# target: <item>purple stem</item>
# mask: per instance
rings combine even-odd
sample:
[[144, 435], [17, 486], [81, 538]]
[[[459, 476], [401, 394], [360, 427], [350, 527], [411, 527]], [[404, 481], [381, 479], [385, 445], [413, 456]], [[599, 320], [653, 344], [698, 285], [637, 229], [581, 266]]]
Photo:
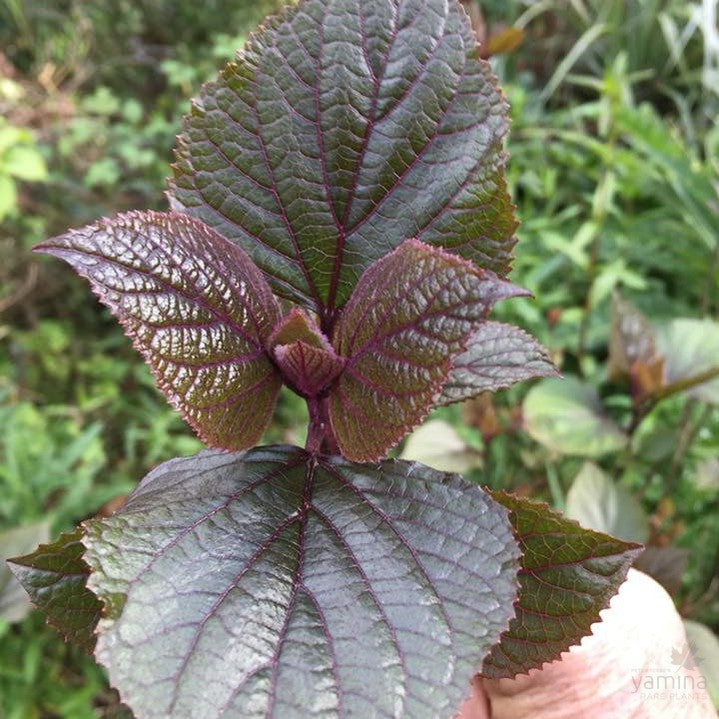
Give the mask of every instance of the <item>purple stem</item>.
[[309, 423], [306, 445], [307, 452], [314, 455], [320, 454], [333, 455], [339, 454], [339, 449], [329, 421], [329, 402], [328, 397], [308, 399]]

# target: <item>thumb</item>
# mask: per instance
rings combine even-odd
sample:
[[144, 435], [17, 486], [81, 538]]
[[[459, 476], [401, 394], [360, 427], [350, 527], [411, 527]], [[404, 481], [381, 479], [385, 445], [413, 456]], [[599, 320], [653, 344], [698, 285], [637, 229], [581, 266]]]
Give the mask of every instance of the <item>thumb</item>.
[[706, 688], [706, 682], [688, 657], [687, 641], [682, 621], [666, 591], [651, 578], [636, 570], [632, 570], [608, 609], [602, 612], [602, 621], [593, 627], [593, 633], [563, 655], [561, 660], [517, 678], [482, 682], [491, 707], [491, 714], [482, 714], [481, 690], [465, 705], [458, 719], [542, 719], [616, 719], [716, 719]]

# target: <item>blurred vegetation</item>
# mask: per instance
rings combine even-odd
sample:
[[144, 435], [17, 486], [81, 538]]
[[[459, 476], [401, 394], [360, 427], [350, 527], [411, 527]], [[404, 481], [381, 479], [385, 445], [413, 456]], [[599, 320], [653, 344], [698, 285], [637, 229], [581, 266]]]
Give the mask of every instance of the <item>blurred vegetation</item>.
[[[716, 0], [467, 0], [466, 6], [511, 102], [513, 119], [508, 175], [522, 224], [513, 280], [533, 291], [536, 300], [508, 303], [499, 313], [532, 331], [550, 348], [566, 379], [536, 383], [435, 412], [432, 429], [406, 443], [404, 453], [465, 473], [483, 483], [546, 499], [585, 523], [648, 543], [639, 565], [667, 585], [684, 616], [719, 630], [719, 381], [712, 372], [719, 364], [719, 41]], [[104, 215], [130, 208], [164, 207], [163, 186], [179, 121], [200, 84], [228, 59], [279, 0], [209, 0], [201, 4], [163, 0], [57, 0], [0, 0], [0, 373], [0, 546], [7, 554], [20, 540], [32, 544], [102, 510], [106, 512], [154, 465], [168, 457], [195, 452], [200, 444], [154, 389], [150, 375], [109, 316], [93, 301], [84, 284], [58, 263], [40, 261], [28, 252], [34, 242]], [[93, 661], [63, 643], [8, 589], [11, 585], [0, 568], [0, 719], [127, 717]], [[302, 441], [305, 414], [300, 400], [286, 392], [267, 441]]]

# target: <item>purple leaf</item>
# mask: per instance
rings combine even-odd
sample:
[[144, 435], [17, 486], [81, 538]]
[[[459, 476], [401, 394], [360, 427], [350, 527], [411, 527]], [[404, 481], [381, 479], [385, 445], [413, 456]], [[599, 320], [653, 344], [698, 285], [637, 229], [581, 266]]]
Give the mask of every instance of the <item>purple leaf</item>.
[[270, 419], [280, 385], [280, 376], [265, 353], [265, 342], [279, 319], [279, 307], [261, 273], [242, 250], [199, 221], [185, 215], [150, 212], [133, 212], [101, 221], [40, 244], [36, 249], [64, 259], [82, 276], [88, 279], [96, 295], [113, 312], [150, 366], [161, 390], [208, 445], [231, 450], [249, 447], [260, 438]]
[[450, 249], [486, 268], [503, 275], [510, 267], [516, 224], [504, 177], [503, 139], [508, 127], [506, 104], [488, 64], [478, 58], [477, 41], [464, 10], [456, 0], [302, 0], [265, 25], [214, 83], [207, 84], [184, 122], [169, 192], [172, 208], [193, 214], [245, 249], [270, 279], [277, 293], [312, 309], [329, 321], [346, 301], [363, 269], [410, 237]]
[[295, 307], [281, 320], [273, 330], [268, 341], [268, 347], [273, 348], [279, 345], [291, 344], [300, 341], [311, 346], [321, 349], [332, 349], [330, 342], [322, 332], [313, 317], [303, 310]]
[[328, 350], [310, 345], [302, 341], [298, 341], [291, 344], [277, 346], [273, 351], [279, 368], [288, 384], [302, 396], [310, 398], [315, 397], [328, 387], [339, 375], [344, 367], [344, 360], [336, 355], [332, 347]]
[[333, 347], [312, 318], [303, 310], [295, 308], [286, 316], [273, 332], [269, 341], [269, 346], [286, 383], [297, 393], [307, 398], [314, 398], [327, 388], [340, 373], [344, 366], [344, 360], [337, 355]]
[[519, 575], [520, 589], [515, 616], [500, 641], [483, 661], [482, 675], [491, 678], [513, 677], [558, 659], [561, 654], [590, 633], [592, 624], [600, 620], [599, 612], [607, 607], [626, 577], [629, 568], [642, 549], [641, 545], [623, 541], [601, 533], [585, 529], [542, 504], [502, 492], [491, 492], [492, 497], [510, 511], [510, 520], [523, 555]]
[[536, 377], [553, 377], [558, 375], [546, 349], [530, 335], [517, 327], [489, 321], [482, 323], [470, 337], [466, 351], [456, 358], [439, 401], [443, 405], [468, 399], [486, 391], [492, 392], [509, 387], [515, 383]]
[[517, 590], [518, 551], [505, 510], [474, 483], [412, 463], [391, 460], [375, 467], [353, 465], [339, 458], [318, 458], [294, 447], [269, 447], [234, 455], [212, 452], [170, 461], [152, 472], [113, 518], [88, 522], [85, 557], [93, 570], [89, 586], [106, 603], [95, 656], [108, 668], [110, 680], [139, 719], [175, 717], [222, 717], [226, 719], [279, 719], [450, 718], [470, 689], [468, 685], [482, 658], [509, 623]]
[[90, 570], [83, 559], [84, 547], [81, 541], [83, 533], [79, 528], [72, 532], [63, 534], [54, 542], [40, 545], [33, 553], [9, 560], [10, 567], [29, 595], [35, 606], [47, 615], [49, 623], [57, 629], [66, 639], [79, 645], [88, 652], [92, 652], [96, 638], [94, 632], [100, 618], [102, 604], [94, 594], [85, 587]]
[[496, 300], [525, 293], [521, 289], [471, 265], [468, 261], [416, 240], [408, 240], [389, 255], [375, 262], [362, 276], [339, 321], [333, 342], [338, 353], [347, 359], [345, 370], [334, 385], [329, 398], [330, 418], [335, 437], [344, 457], [360, 462], [377, 460], [422, 420], [438, 396], [449, 375], [454, 357], [465, 350], [468, 338]]

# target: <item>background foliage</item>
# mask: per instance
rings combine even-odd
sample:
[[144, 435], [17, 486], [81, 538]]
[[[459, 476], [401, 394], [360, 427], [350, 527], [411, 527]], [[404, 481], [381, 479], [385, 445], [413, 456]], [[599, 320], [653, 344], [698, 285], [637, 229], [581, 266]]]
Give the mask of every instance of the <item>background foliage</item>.
[[[533, 291], [537, 300], [509, 302], [498, 314], [536, 334], [551, 350], [566, 379], [543, 382], [434, 412], [431, 429], [408, 439], [403, 452], [434, 466], [463, 472], [485, 485], [543, 498], [589, 525], [649, 544], [639, 564], [668, 586], [684, 616], [719, 630], [719, 389], [714, 381], [669, 394], [660, 379], [685, 380], [719, 365], [719, 93], [719, 35], [715, 0], [540, 0], [466, 2], [512, 105], [509, 178], [522, 223], [513, 280]], [[201, 5], [163, 0], [80, 1], [0, 0], [0, 377], [0, 532], [0, 553], [17, 554], [78, 521], [111, 508], [149, 468], [169, 457], [193, 453], [200, 445], [156, 391], [147, 370], [114, 323], [67, 268], [29, 256], [28, 247], [43, 238], [130, 207], [165, 207], [162, 192], [176, 132], [189, 99], [280, 0], [211, 0]], [[112, 717], [126, 716], [95, 663], [44, 629], [42, 619], [22, 605], [0, 568], [0, 719]], [[268, 440], [302, 442], [306, 415], [301, 400], [288, 393], [283, 395]]]

